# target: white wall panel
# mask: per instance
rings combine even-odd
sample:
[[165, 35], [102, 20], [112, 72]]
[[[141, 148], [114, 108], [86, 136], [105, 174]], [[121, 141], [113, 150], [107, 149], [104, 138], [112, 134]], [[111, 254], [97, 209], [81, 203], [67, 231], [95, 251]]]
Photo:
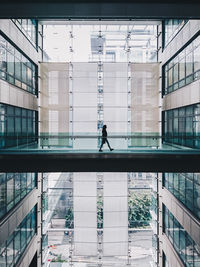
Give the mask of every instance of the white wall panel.
[[[76, 133], [97, 133], [97, 67], [97, 63], [82, 63], [73, 63], [73, 77], [72, 81], [73, 101], [73, 132]], [[75, 146], [77, 145], [80, 143], [76, 143]]]
[[[41, 123], [40, 130], [41, 133], [63, 133], [67, 134], [69, 131], [69, 63], [41, 63], [40, 66], [41, 83], [40, 90], [40, 104], [41, 108], [40, 115], [40, 119]], [[57, 114], [56, 119], [52, 117], [52, 114]]]
[[131, 66], [131, 132], [134, 133], [144, 134], [147, 133], [155, 133], [153, 134], [159, 133], [159, 63], [140, 63], [134, 64], [134, 62]]
[[103, 206], [104, 210], [103, 227], [104, 227], [103, 238], [103, 256], [112, 256], [116, 255], [120, 256], [124, 256], [128, 254], [128, 194], [127, 173], [104, 173], [104, 202]]
[[97, 256], [97, 196], [96, 198], [97, 193], [97, 189], [96, 174], [92, 173], [73, 173], [73, 186], [74, 192], [73, 190], [74, 212], [74, 254], [77, 256]]

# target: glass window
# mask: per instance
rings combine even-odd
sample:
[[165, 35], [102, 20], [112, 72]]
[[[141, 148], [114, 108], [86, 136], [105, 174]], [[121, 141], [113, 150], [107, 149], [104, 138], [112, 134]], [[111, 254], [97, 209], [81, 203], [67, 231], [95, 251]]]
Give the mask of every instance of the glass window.
[[[199, 41], [199, 44], [198, 45], [194, 50], [194, 67], [195, 79], [198, 79], [200, 74], [199, 72], [200, 70], [200, 43]], [[200, 42], [200, 40], [200, 39], [198, 37], [198, 39]]]
[[180, 228], [179, 230], [179, 225], [178, 221], [174, 218], [174, 246], [177, 251], [179, 250], [179, 240], [180, 242], [179, 232]]
[[[36, 124], [39, 123], [35, 119], [36, 113], [35, 111], [19, 108], [8, 105], [2, 105], [1, 103], [0, 108], [0, 134], [4, 136], [12, 137], [13, 136], [17, 136], [17, 138], [6, 138], [6, 140], [0, 140], [0, 146], [3, 147], [8, 147], [17, 146], [21, 144], [26, 144], [31, 142], [35, 139], [28, 139], [25, 137], [29, 135], [34, 136], [35, 134], [35, 129], [37, 128]], [[21, 135], [25, 136], [24, 138], [20, 138]]]
[[176, 35], [185, 24], [187, 21], [188, 20], [172, 19], [168, 19], [170, 20], [165, 20], [164, 23], [164, 40], [163, 47], [165, 47]]
[[21, 251], [21, 243], [20, 234], [20, 230], [18, 227], [15, 231], [14, 235], [15, 235], [14, 241], [14, 245], [15, 251], [14, 249], [15, 255], [14, 254], [15, 259], [15, 264], [19, 258]]
[[6, 199], [6, 174], [2, 173], [0, 173], [0, 208], [1, 206], [0, 211], [0, 218], [5, 214], [6, 210], [6, 204], [7, 206]]
[[33, 214], [29, 214], [27, 217], [27, 242], [29, 242], [31, 238], [32, 230], [31, 219], [32, 219], [31, 215]]
[[[35, 74], [36, 72], [36, 65], [32, 63], [25, 57], [16, 49], [5, 39], [1, 36], [0, 37], [0, 79], [2, 79], [6, 80], [10, 83], [14, 84], [19, 87], [32, 93], [35, 94], [36, 82], [37, 78]], [[36, 29], [36, 27], [34, 27], [34, 32]], [[31, 28], [32, 30], [32, 25]]]
[[6, 76], [7, 66], [6, 53], [7, 53], [6, 49], [0, 44], [0, 67], [1, 73], [0, 71], [1, 78], [6, 79], [6, 78], [5, 74]]
[[34, 235], [36, 233], [37, 221], [36, 222], [37, 216], [36, 211], [36, 207], [34, 207], [34, 209], [32, 211], [32, 235]]
[[28, 192], [32, 190], [32, 173], [27, 173], [27, 188]]
[[186, 81], [186, 83], [192, 82], [193, 80], [192, 73], [193, 75], [193, 55], [191, 51], [186, 57], [186, 78], [187, 76]]
[[22, 125], [21, 127], [22, 119], [21, 117], [15, 117], [15, 132], [17, 136], [20, 136], [21, 135], [21, 131]]
[[26, 86], [27, 80], [27, 68], [25, 64], [23, 62], [22, 67], [22, 88], [26, 90], [27, 88], [27, 84]]
[[168, 214], [168, 210], [164, 205], [164, 231], [168, 237], [169, 234], [169, 219]]
[[174, 194], [179, 200], [179, 175], [176, 173], [174, 173]]
[[20, 173], [16, 173], [15, 176], [15, 203], [19, 202], [19, 201], [21, 198], [21, 180]]
[[169, 214], [169, 239], [171, 242], [172, 244], [173, 242], [173, 229], [174, 225], [173, 220], [173, 216], [170, 212]]
[[13, 266], [14, 256], [14, 244], [13, 235], [11, 235], [8, 240], [7, 243], [7, 265], [9, 266]]
[[189, 266], [193, 266], [193, 241], [190, 236], [186, 233], [186, 262], [187, 262]]
[[26, 175], [28, 174], [24, 173], [21, 173], [21, 196], [24, 197], [27, 193], [27, 179]]
[[7, 55], [7, 71], [9, 75], [14, 76], [14, 55], [8, 52]]
[[20, 227], [21, 235], [21, 248], [23, 251], [26, 247], [26, 241], [27, 237], [26, 232], [27, 228], [26, 230], [26, 218], [25, 218], [22, 223]]
[[180, 253], [180, 256], [183, 261], [184, 263], [186, 258], [185, 252], [186, 254], [185, 248], [186, 250], [185, 231], [181, 226], [180, 228], [180, 245], [179, 243], [180, 247], [180, 251], [179, 249]]
[[[168, 237], [171, 243], [183, 262], [185, 267], [186, 266], [199, 266], [200, 258], [200, 252], [197, 245], [196, 244], [189, 235], [183, 228], [180, 224], [168, 209], [164, 206], [163, 205], [163, 209], [164, 221], [166, 221], [166, 216], [168, 216], [169, 216], [169, 226], [170, 228]], [[168, 211], [168, 215], [167, 215], [166, 211]], [[173, 230], [173, 235], [172, 233]]]
[[200, 219], [200, 179], [198, 184], [196, 181], [194, 184], [194, 212], [196, 216]]
[[174, 67], [174, 83], [177, 83], [178, 81], [178, 76], [179, 72], [178, 67], [179, 66], [177, 62]]
[[15, 83], [17, 86], [21, 86], [22, 77], [21, 73], [21, 69], [22, 65], [20, 59], [19, 60], [16, 56], [15, 59], [15, 76], [16, 80]]
[[0, 248], [0, 266], [3, 267], [11, 266], [15, 266], [19, 259], [22, 254], [23, 253], [35, 232], [35, 228], [33, 231], [32, 228], [34, 224], [35, 226], [36, 214], [36, 206], [35, 206], [24, 219], [20, 225], [14, 230], [13, 234], [10, 235], [8, 239]]
[[179, 178], [180, 190], [180, 201], [183, 203], [185, 203], [185, 179], [184, 174], [180, 174]]
[[6, 243], [4, 243], [0, 248], [0, 266], [5, 267], [6, 267]]
[[195, 243], [193, 248], [194, 260], [194, 267], [199, 267], [200, 265], [200, 252], [199, 248]]
[[11, 173], [12, 174], [8, 174], [7, 177], [7, 209], [10, 210], [14, 205], [14, 175]]
[[180, 58], [179, 65], [179, 79], [181, 80], [185, 78], [185, 60], [184, 56], [181, 60]]
[[29, 68], [27, 68], [27, 84], [31, 86], [32, 86], [32, 70]]
[[190, 179], [186, 178], [186, 206], [191, 210], [193, 210], [193, 197], [194, 199], [193, 190], [193, 181]]
[[[164, 89], [165, 94], [169, 93], [181, 87], [194, 81], [195, 80], [200, 78], [200, 37], [198, 37], [193, 41], [185, 48], [179, 53], [179, 55], [174, 58], [173, 57], [165, 67], [165, 78], [163, 77], [165, 80], [165, 91]], [[169, 28], [168, 31], [169, 33]]]
[[171, 192], [173, 192], [173, 173], [169, 173], [168, 176], [168, 190]]
[[17, 20], [13, 19], [12, 21], [19, 27], [29, 41], [36, 47], [37, 45], [37, 41], [36, 37], [37, 33], [37, 21], [33, 19], [19, 19]]
[[171, 67], [168, 72], [168, 82], [169, 88], [173, 83], [173, 70]]

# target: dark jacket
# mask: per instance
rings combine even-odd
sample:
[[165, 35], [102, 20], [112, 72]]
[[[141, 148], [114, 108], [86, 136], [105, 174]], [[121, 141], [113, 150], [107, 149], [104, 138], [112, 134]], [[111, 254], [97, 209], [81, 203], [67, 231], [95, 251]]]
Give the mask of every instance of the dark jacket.
[[107, 137], [107, 133], [106, 129], [103, 128], [102, 131], [102, 137], [106, 137], [105, 138]]

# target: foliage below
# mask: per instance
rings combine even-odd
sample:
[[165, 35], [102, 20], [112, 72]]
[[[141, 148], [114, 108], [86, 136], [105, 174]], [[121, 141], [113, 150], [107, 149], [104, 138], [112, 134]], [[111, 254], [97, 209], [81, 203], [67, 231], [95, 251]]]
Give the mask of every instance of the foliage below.
[[[144, 227], [149, 226], [149, 222], [151, 221], [151, 217], [150, 210], [152, 204], [151, 195], [146, 193], [133, 192], [129, 197], [128, 204], [129, 210], [128, 212], [129, 228]], [[101, 197], [97, 202], [97, 228], [103, 228], [103, 200]], [[72, 207], [67, 210], [66, 219], [66, 228], [72, 229], [74, 226], [73, 219], [74, 219]]]
[[151, 219], [151, 217], [150, 210], [152, 201], [151, 200], [151, 196], [150, 194], [140, 193], [132, 193], [129, 199], [129, 212], [128, 216], [129, 222], [129, 227], [131, 228], [148, 226]]

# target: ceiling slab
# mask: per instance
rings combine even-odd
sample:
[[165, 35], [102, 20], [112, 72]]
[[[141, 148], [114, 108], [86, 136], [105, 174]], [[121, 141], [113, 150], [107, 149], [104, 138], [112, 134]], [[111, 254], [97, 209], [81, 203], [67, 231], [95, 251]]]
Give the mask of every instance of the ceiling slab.
[[152, 0], [147, 1], [141, 0], [124, 1], [112, 0], [107, 1], [105, 0], [90, 0], [84, 1], [68, 0], [60, 0], [56, 1], [50, 0], [20, 0], [16, 1], [12, 0], [1, 1], [0, 18], [27, 18], [50, 19], [134, 19], [147, 19], [182, 18], [191, 18], [195, 19], [200, 18], [200, 1], [195, 1], [165, 0], [164, 1]]

